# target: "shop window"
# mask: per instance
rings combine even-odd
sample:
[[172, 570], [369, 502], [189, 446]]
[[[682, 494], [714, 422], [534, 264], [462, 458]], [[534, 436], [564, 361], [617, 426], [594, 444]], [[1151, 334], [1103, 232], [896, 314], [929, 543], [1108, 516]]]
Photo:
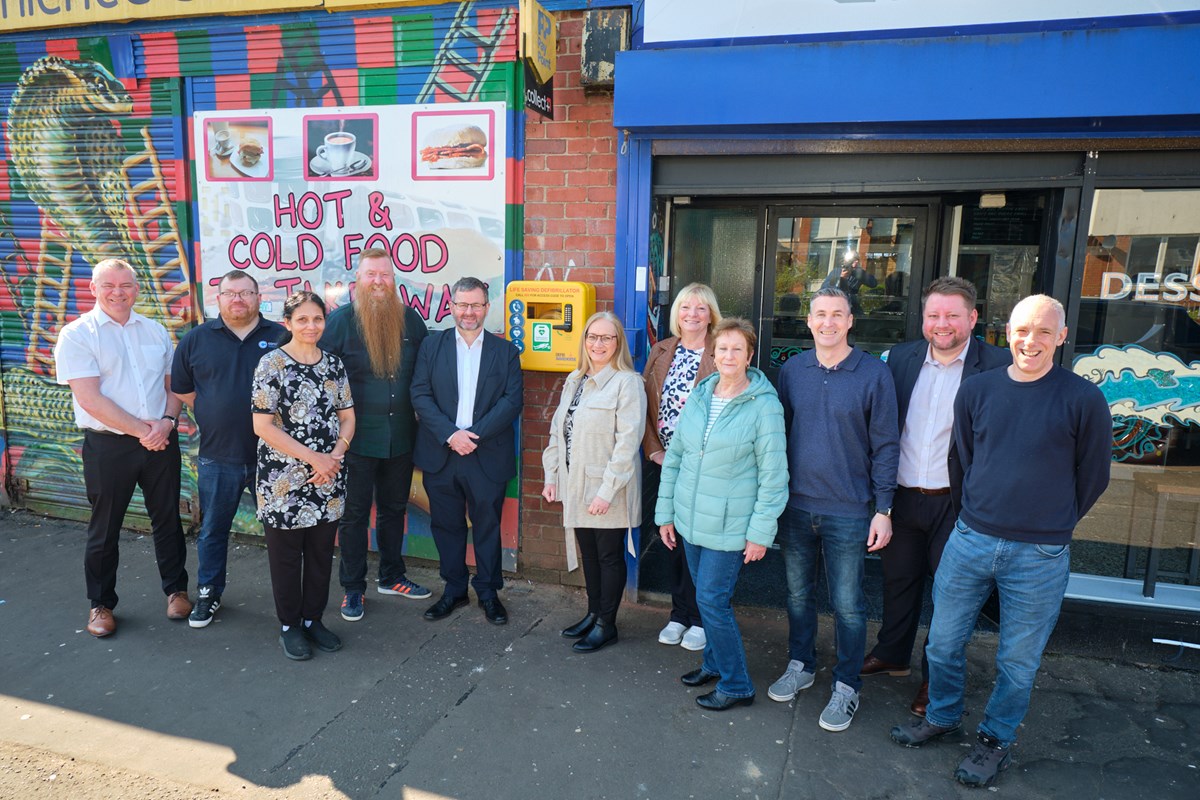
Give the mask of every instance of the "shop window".
[[1200, 584], [1200, 261], [1200, 189], [1169, 190], [1103, 189], [1096, 192], [1090, 222], [1072, 365], [1075, 372], [1098, 384], [1108, 400], [1113, 414], [1113, 462], [1111, 487], [1077, 531], [1071, 567], [1078, 572], [1146, 581], [1145, 592], [1152, 592], [1154, 583]]
[[917, 223], [914, 217], [886, 216], [883, 207], [879, 216], [829, 216], [780, 214], [775, 223], [773, 317], [770, 368], [776, 368], [793, 355], [814, 345], [806, 322], [812, 295], [823, 287], [839, 287], [850, 295], [854, 323], [851, 333], [854, 345], [878, 355], [904, 339], [913, 262], [914, 234]]
[[1040, 253], [1045, 215], [1045, 196], [1039, 192], [982, 193], [975, 202], [953, 206], [950, 223], [951, 240], [949, 273], [974, 282], [978, 294], [977, 309], [979, 315], [975, 333], [990, 343], [1004, 346], [1006, 324], [1014, 306], [1022, 298], [1039, 291], [1042, 284]]
[[757, 247], [760, 214], [757, 209], [746, 207], [722, 208], [699, 208], [677, 207], [674, 215], [671, 254], [672, 293], [666, 304], [668, 308], [677, 291], [692, 282], [702, 282], [713, 288], [723, 315], [753, 318]]

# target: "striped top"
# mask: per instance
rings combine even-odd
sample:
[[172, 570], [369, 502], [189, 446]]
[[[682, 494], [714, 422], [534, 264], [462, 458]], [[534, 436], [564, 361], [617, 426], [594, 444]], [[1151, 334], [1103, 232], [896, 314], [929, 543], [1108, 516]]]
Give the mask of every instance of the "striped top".
[[711, 399], [707, 424], [704, 435], [704, 441], [706, 444], [709, 435], [716, 421], [720, 415], [733, 398], [722, 398], [718, 397], [714, 394]]

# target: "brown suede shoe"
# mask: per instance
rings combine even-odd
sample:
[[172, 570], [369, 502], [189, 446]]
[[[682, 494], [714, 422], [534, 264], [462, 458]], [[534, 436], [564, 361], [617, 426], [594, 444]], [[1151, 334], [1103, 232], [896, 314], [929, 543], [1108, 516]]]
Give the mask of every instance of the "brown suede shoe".
[[111, 610], [102, 606], [92, 608], [89, 615], [89, 621], [86, 627], [88, 633], [98, 638], [105, 637], [115, 632], [116, 628], [116, 622]]
[[927, 681], [922, 683], [910, 706], [910, 711], [914, 716], [921, 717], [925, 716], [929, 699], [929, 684]]
[[192, 610], [193, 606], [189, 599], [186, 591], [172, 593], [168, 596], [167, 611], [167, 618], [174, 620], [180, 620], [187, 619]]
[[885, 674], [895, 677], [901, 677], [908, 676], [911, 672], [909, 666], [889, 663], [881, 660], [871, 654], [865, 658], [859, 675], [865, 677], [880, 674]]

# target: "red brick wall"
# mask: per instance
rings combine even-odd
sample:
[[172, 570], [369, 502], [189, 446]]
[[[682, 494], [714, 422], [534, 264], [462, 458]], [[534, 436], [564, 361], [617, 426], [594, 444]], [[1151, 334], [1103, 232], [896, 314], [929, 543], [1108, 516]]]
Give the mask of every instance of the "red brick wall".
[[[524, 163], [524, 278], [582, 281], [595, 285], [598, 310], [612, 310], [613, 299], [616, 204], [616, 132], [612, 125], [612, 93], [585, 94], [579, 83], [580, 53], [583, 16], [579, 11], [559, 14], [557, 68], [554, 84], [555, 119], [551, 121], [529, 111], [526, 115], [526, 153]], [[519, 573], [532, 580], [582, 585], [580, 572], [567, 573], [560, 504], [546, 504], [541, 497], [542, 482], [541, 455], [564, 374], [526, 372], [523, 420]]]

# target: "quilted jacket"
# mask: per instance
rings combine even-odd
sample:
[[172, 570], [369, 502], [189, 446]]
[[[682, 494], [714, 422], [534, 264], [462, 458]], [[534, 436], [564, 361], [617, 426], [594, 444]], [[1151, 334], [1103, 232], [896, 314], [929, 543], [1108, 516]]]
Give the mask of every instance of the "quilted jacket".
[[697, 384], [684, 408], [664, 460], [655, 517], [656, 525], [674, 523], [677, 532], [692, 544], [720, 551], [743, 550], [747, 541], [768, 547], [774, 542], [778, 519], [788, 500], [788, 471], [783, 411], [775, 389], [761, 371], [749, 367], [750, 386], [724, 409], [705, 442], [709, 408], [720, 375], [712, 375]]

